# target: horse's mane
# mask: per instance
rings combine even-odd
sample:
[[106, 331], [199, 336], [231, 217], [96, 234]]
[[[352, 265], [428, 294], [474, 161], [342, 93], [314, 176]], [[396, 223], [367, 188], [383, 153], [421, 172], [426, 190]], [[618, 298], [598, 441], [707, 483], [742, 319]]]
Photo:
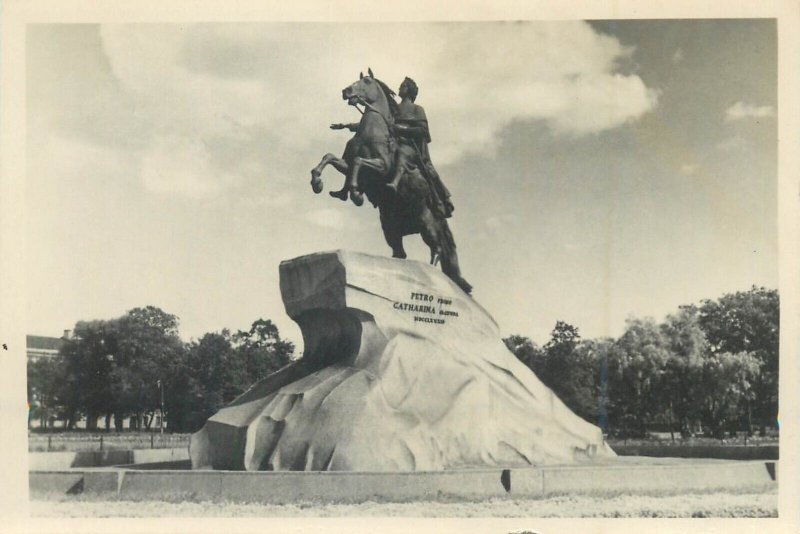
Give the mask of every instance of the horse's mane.
[[386, 97], [390, 112], [393, 118], [396, 117], [398, 110], [398, 104], [394, 98], [396, 94], [387, 84], [376, 78], [372, 78], [376, 81]]

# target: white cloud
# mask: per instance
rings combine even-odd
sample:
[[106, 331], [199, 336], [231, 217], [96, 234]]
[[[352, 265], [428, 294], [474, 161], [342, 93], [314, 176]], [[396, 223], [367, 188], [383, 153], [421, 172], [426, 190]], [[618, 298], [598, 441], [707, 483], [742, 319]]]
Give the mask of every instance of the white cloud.
[[773, 107], [768, 105], [760, 106], [749, 104], [739, 101], [725, 111], [725, 119], [727, 122], [750, 118], [760, 118], [771, 117], [775, 115], [775, 111]]
[[510, 227], [517, 226], [521, 221], [520, 217], [515, 214], [503, 214], [499, 215], [494, 215], [487, 218], [485, 222], [486, 227], [491, 230], [499, 230]]
[[101, 30], [103, 50], [128, 106], [149, 130], [143, 151], [142, 180], [153, 191], [198, 197], [218, 195], [233, 188], [256, 183], [264, 176], [276, 177], [263, 185], [277, 191], [296, 180], [307, 180], [308, 171], [326, 151], [340, 153], [348, 135], [326, 129], [329, 122], [356, 121], [359, 116], [341, 100], [340, 91], [370, 65], [377, 76], [396, 88], [405, 75], [415, 78], [421, 88], [418, 102], [426, 108], [431, 125], [433, 159], [440, 164], [450, 163], [471, 150], [492, 152], [498, 144], [497, 133], [514, 119], [537, 119], [545, 122], [556, 134], [579, 136], [615, 128], [638, 118], [656, 106], [658, 94], [636, 75], [624, 75], [614, 71], [618, 60], [631, 56], [633, 49], [622, 46], [615, 38], [595, 32], [586, 22], [364, 25], [312, 24], [106, 25]]
[[723, 151], [736, 151], [745, 149], [747, 146], [747, 141], [741, 136], [731, 136], [721, 141], [716, 144], [716, 148]]
[[679, 49], [676, 49], [671, 58], [672, 63], [675, 64], [681, 63], [684, 59], [684, 54], [682, 48], [677, 48]]
[[200, 142], [190, 137], [159, 136], [154, 139], [151, 149], [143, 155], [141, 176], [144, 186], [153, 193], [172, 194], [199, 199], [214, 197], [233, 184], [236, 180], [236, 176], [226, 172], [210, 172], [209, 155]]
[[683, 164], [680, 168], [680, 172], [685, 175], [687, 176], [691, 176], [695, 174], [699, 167], [695, 164]]
[[306, 220], [316, 225], [327, 228], [340, 229], [344, 227], [345, 222], [343, 212], [341, 209], [325, 208], [307, 212], [306, 216]]

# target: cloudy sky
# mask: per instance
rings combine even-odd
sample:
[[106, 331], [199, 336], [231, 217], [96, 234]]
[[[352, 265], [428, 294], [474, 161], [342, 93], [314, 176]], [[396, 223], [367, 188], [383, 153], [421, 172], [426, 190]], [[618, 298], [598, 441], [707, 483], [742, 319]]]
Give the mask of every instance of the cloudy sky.
[[[395, 89], [406, 74], [418, 82], [432, 131], [431, 154], [457, 205], [451, 222], [465, 276], [475, 287], [474, 296], [495, 316], [505, 334], [522, 333], [542, 344], [558, 319], [577, 325], [585, 337], [620, 334], [628, 315], [662, 318], [680, 305], [759, 285], [777, 288], [776, 30], [771, 20], [515, 23], [88, 25], [33, 25], [27, 29], [27, 217], [28, 331], [55, 336], [78, 320], [115, 317], [136, 306], [153, 304], [179, 316], [185, 339], [224, 328], [243, 329], [258, 317], [273, 319], [287, 338], [300, 342], [299, 330], [283, 311], [277, 279], [279, 261], [312, 252], [342, 248], [389, 256], [375, 211], [311, 193], [308, 173], [325, 152], [341, 152], [348, 134], [328, 130], [328, 123], [357, 121], [358, 113], [341, 101], [341, 90], [369, 67]], [[429, 253], [416, 235], [405, 239], [410, 257], [425, 261]], [[341, 186], [341, 176], [330, 168], [323, 176], [327, 190]]]

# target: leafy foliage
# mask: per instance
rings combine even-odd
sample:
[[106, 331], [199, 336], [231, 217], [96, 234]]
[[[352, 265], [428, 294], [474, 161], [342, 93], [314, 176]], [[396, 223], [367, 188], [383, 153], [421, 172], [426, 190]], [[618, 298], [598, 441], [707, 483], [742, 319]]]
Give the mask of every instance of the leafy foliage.
[[772, 425], [777, 417], [778, 403], [779, 339], [779, 297], [777, 291], [753, 286], [750, 290], [726, 295], [716, 301], [705, 300], [699, 310], [699, 321], [705, 333], [713, 353], [751, 353], [760, 363], [759, 371], [753, 379], [754, 396], [753, 403], [754, 413], [763, 434], [766, 428]]
[[537, 374], [537, 376], [541, 376], [544, 372], [544, 352], [529, 338], [517, 335], [513, 335], [503, 340], [509, 350], [516, 355], [518, 359]]
[[[698, 306], [683, 306], [659, 324], [651, 319], [630, 318], [622, 335], [616, 339], [582, 340], [578, 328], [563, 321], [557, 322], [546, 345], [540, 347], [527, 337], [515, 335], [504, 339], [505, 345], [576, 413], [611, 433], [638, 436], [655, 426], [690, 435], [701, 426], [720, 437], [725, 431], [743, 428], [750, 430], [754, 421], [763, 429], [774, 425], [778, 407], [778, 360], [779, 300], [777, 291], [754, 287], [747, 291], [725, 295], [716, 301], [705, 300]], [[294, 345], [281, 339], [277, 327], [269, 320], [257, 319], [247, 331], [209, 333], [187, 344], [178, 338], [179, 318], [152, 306], [136, 308], [113, 320], [79, 321], [57, 357], [40, 359], [28, 363], [28, 393], [32, 416], [46, 420], [53, 415], [71, 424], [84, 414], [91, 426], [102, 415], [119, 427], [127, 416], [149, 427], [163, 400], [168, 427], [174, 431], [196, 431], [207, 418], [250, 386], [293, 361]]]
[[67, 392], [61, 379], [64, 375], [64, 359], [60, 356], [41, 358], [28, 362], [27, 373], [27, 391], [30, 407], [29, 418], [39, 418], [40, 426], [46, 427], [51, 417], [63, 416], [64, 399]]
[[162, 404], [168, 427], [175, 431], [196, 431], [210, 415], [242, 393], [249, 386], [290, 362], [293, 356], [294, 345], [281, 339], [277, 328], [271, 321], [260, 319], [254, 322], [250, 330], [232, 335], [226, 329], [219, 333], [209, 333], [187, 344], [178, 337], [179, 319], [153, 306], [132, 309], [117, 319], [77, 322], [72, 338], [66, 340], [58, 356], [29, 363], [29, 399], [36, 410], [35, 416], [59, 415], [71, 425], [82, 415], [87, 416], [87, 426], [93, 429], [99, 416], [106, 415], [107, 426], [112, 418], [117, 429], [121, 428], [124, 418], [131, 417], [139, 425], [149, 429]]
[[277, 327], [269, 320], [259, 319], [253, 323], [249, 331], [239, 331], [232, 337], [237, 352], [242, 361], [241, 364], [247, 376], [259, 380], [278, 370], [290, 362], [294, 351], [294, 344], [281, 340]]
[[542, 379], [545, 383], [552, 384], [551, 388], [558, 397], [582, 417], [592, 420], [596, 417], [597, 400], [595, 379], [596, 374], [592, 351], [578, 350], [581, 339], [577, 328], [567, 323], [559, 321], [551, 333], [551, 338], [543, 348], [545, 357], [544, 362]]
[[750, 353], [744, 352], [738, 353], [719, 352], [710, 354], [703, 363], [702, 378], [699, 399], [701, 403], [703, 421], [712, 431], [716, 437], [722, 437], [725, 427], [735, 418], [742, 401], [753, 398], [753, 380], [759, 372], [760, 364], [757, 358]]
[[516, 335], [505, 339], [506, 346], [574, 411], [585, 419], [595, 422], [606, 431], [627, 436], [643, 436], [649, 428], [656, 427], [688, 435], [701, 426], [720, 438], [726, 430], [751, 429], [752, 419], [758, 421], [762, 429], [773, 425], [777, 414], [779, 303], [777, 291], [754, 287], [748, 291], [725, 295], [716, 301], [706, 300], [699, 305], [682, 306], [660, 324], [651, 319], [630, 318], [622, 335], [616, 339], [581, 340], [577, 328], [562, 321], [557, 322], [549, 341], [540, 349], [528, 338]]

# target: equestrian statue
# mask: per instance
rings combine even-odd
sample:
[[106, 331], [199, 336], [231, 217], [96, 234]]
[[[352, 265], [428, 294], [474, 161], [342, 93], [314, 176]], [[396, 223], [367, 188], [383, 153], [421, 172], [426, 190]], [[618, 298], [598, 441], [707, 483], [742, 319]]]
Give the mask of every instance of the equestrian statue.
[[342, 91], [342, 98], [362, 113], [360, 122], [349, 124], [331, 124], [330, 129], [347, 129], [356, 134], [347, 142], [342, 158], [328, 152], [311, 172], [311, 186], [315, 193], [320, 193], [323, 188], [321, 173], [328, 164], [346, 176], [341, 190], [329, 194], [345, 202], [349, 197], [356, 206], [363, 205], [364, 195], [379, 211], [382, 230], [395, 258], [407, 258], [403, 243], [403, 236], [419, 233], [430, 250], [430, 261], [434, 265], [440, 262], [442, 271], [469, 295], [472, 286], [461, 276], [455, 242], [446, 220], [451, 216], [454, 208], [448, 191], [432, 164], [428, 149], [431, 140], [424, 109], [415, 103], [418, 89], [414, 80], [406, 78], [400, 86], [399, 95], [402, 101], [398, 104], [394, 99], [395, 93], [369, 70], [367, 76], [360, 74], [359, 79]]

